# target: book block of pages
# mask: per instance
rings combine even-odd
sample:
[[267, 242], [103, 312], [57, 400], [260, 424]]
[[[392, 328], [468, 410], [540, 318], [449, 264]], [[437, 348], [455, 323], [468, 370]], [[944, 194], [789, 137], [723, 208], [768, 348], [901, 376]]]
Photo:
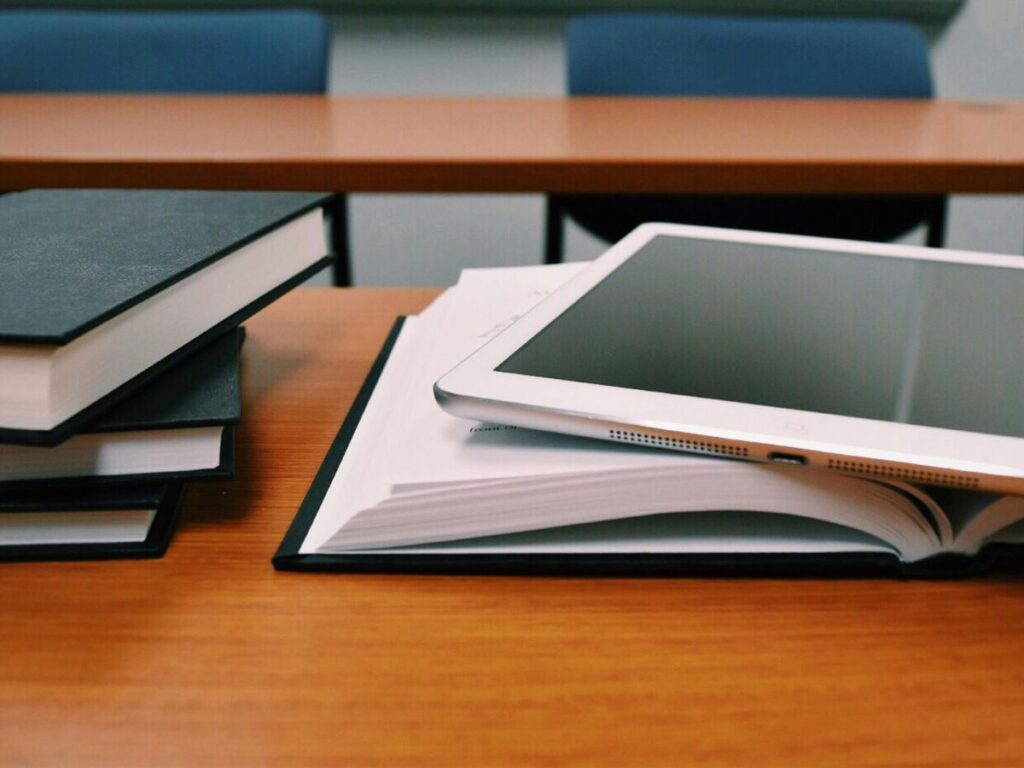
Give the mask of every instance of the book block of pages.
[[582, 266], [570, 265], [471, 270], [420, 315], [406, 319], [372, 373], [274, 561], [280, 568], [452, 571], [650, 571], [691, 570], [692, 564], [798, 564], [861, 563], [898, 570], [938, 562], [937, 572], [969, 567], [986, 545], [1024, 543], [1024, 501], [807, 469], [751, 463], [468, 421], [445, 414], [434, 402], [432, 382], [522, 315]]

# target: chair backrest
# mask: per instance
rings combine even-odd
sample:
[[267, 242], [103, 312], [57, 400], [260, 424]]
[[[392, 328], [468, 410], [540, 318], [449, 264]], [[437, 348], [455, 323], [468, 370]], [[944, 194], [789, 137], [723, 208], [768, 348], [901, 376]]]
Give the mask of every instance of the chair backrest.
[[931, 98], [932, 84], [926, 43], [916, 28], [906, 23], [873, 20], [703, 17], [666, 13], [613, 13], [582, 16], [570, 22], [567, 41], [569, 93], [573, 95], [647, 95]]
[[[898, 22], [844, 19], [709, 17], [667, 13], [610, 13], [580, 16], [570, 23], [567, 36], [568, 89], [571, 95], [901, 98], [932, 98], [933, 91], [927, 47], [921, 34], [911, 25]], [[561, 260], [562, 240], [561, 217], [566, 214], [593, 234], [613, 243], [643, 221], [660, 220], [728, 227], [883, 241], [898, 237], [922, 222], [928, 223], [928, 244], [942, 245], [945, 203], [942, 197], [912, 198], [805, 196], [774, 197], [731, 195], [626, 196], [557, 196], [548, 199], [544, 260], [550, 263]]]
[[0, 92], [323, 93], [327, 76], [328, 27], [324, 19], [314, 12], [290, 11], [163, 12], [0, 11]]

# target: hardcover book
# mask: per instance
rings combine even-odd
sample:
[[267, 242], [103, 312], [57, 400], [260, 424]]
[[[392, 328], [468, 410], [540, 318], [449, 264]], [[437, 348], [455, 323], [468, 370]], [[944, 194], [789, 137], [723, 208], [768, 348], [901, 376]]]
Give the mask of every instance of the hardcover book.
[[54, 445], [78, 431], [143, 384], [329, 264], [321, 208], [325, 195], [302, 193], [105, 190], [56, 190], [12, 193], [0, 196], [0, 227], [5, 232], [0, 261], [0, 442]]
[[78, 484], [133, 483], [158, 480], [229, 479], [234, 467], [234, 428], [240, 417], [240, 349], [245, 329], [232, 329], [185, 359], [98, 418], [84, 433], [75, 435], [54, 447], [0, 444], [0, 490], [72, 482]]
[[332, 446], [273, 562], [280, 569], [449, 572], [688, 573], [849, 572], [915, 575], [954, 575], [984, 570], [1003, 558], [1016, 562], [1024, 540], [1024, 499], [914, 486], [900, 481], [699, 456], [463, 420], [446, 414], [433, 402], [432, 383], [570, 276], [579, 264], [494, 270], [467, 270], [457, 284], [424, 312], [397, 326]]
[[175, 520], [183, 495], [183, 486], [179, 483], [96, 488], [66, 488], [26, 492], [5, 491], [0, 497], [0, 560], [58, 560], [139, 557], [160, 557], [165, 551], [173, 533]]

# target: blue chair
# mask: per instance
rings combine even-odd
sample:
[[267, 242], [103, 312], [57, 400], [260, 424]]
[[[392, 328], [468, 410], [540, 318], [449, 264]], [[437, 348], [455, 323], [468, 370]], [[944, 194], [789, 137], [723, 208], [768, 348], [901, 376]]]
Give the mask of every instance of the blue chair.
[[328, 41], [327, 23], [318, 15], [308, 11], [262, 11], [170, 13], [63, 11], [0, 11], [0, 91], [16, 92], [275, 93], [323, 93], [326, 88]]
[[[869, 20], [712, 18], [663, 13], [640, 14], [622, 13], [584, 16], [570, 22], [567, 40], [568, 88], [571, 95], [899, 98], [931, 98], [933, 91], [927, 50], [921, 34], [910, 24]], [[830, 196], [627, 195], [621, 196], [553, 196], [548, 199], [544, 261], [552, 264], [563, 259], [563, 217], [568, 216], [590, 232], [610, 242], [621, 238], [639, 224], [652, 220], [879, 241], [893, 239], [926, 222], [928, 245], [942, 246], [946, 206], [944, 197], [894, 196]]]
[[[319, 94], [326, 92], [329, 45], [329, 26], [320, 14], [298, 10], [187, 12], [25, 11], [0, 11], [0, 92], [107, 92], [184, 93], [296, 93]], [[346, 200], [338, 195], [332, 207], [332, 246], [336, 254], [335, 282], [346, 284], [349, 280]]]

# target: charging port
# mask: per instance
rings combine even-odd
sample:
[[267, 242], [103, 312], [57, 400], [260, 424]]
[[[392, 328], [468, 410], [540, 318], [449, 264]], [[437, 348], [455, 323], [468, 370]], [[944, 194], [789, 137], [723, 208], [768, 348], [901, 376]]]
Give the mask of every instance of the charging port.
[[807, 465], [807, 458], [801, 455], [777, 452], [771, 452], [768, 457], [770, 461], [780, 463], [794, 465]]

